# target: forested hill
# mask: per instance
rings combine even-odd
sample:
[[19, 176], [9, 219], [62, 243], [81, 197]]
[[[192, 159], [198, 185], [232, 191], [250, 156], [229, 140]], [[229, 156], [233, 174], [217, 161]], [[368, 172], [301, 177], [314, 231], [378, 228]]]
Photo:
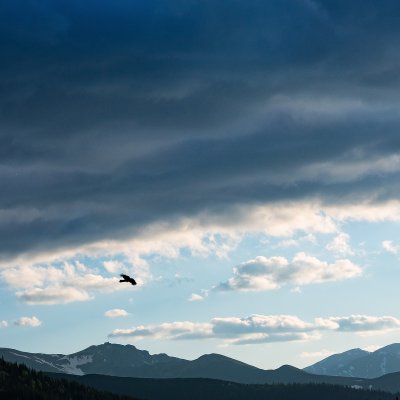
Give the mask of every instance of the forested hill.
[[[243, 400], [247, 399], [256, 400], [274, 400], [278, 399], [289, 400], [395, 400], [397, 396], [391, 393], [357, 389], [347, 387], [325, 384], [241, 384], [219, 380], [200, 378], [186, 378], [164, 379], [118, 377], [99, 375], [88, 375], [80, 376], [63, 374], [62, 377], [88, 385], [100, 390], [104, 390], [123, 395], [133, 394], [138, 397], [149, 400], [205, 400]], [[59, 374], [49, 373], [52, 377]]]
[[131, 394], [138, 398], [150, 400], [185, 400], [189, 399], [194, 400], [241, 400], [245, 399], [260, 400], [276, 399], [295, 400], [392, 400], [396, 397], [390, 393], [361, 390], [324, 384], [262, 385], [249, 385], [209, 379], [158, 379], [124, 378], [96, 375], [76, 376], [72, 375], [50, 374], [34, 371], [25, 366], [6, 362], [0, 358], [0, 398], [6, 400], [134, 400]]
[[0, 358], [0, 398], [3, 400], [62, 400], [70, 399], [77, 400], [136, 400], [132, 397], [122, 396], [99, 391], [91, 387], [80, 384], [79, 383], [62, 379], [55, 379], [44, 374], [30, 369], [25, 366], [7, 362]]

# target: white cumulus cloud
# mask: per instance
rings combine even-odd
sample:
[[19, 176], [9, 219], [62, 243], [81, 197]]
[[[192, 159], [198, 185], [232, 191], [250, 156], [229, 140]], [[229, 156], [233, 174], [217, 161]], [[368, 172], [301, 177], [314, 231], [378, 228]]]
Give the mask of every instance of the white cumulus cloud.
[[122, 262], [114, 260], [110, 260], [108, 261], [104, 261], [103, 264], [104, 267], [108, 272], [113, 273], [124, 271], [126, 268], [124, 264]]
[[233, 344], [252, 344], [274, 342], [306, 340], [310, 340], [317, 337], [317, 333], [313, 332], [316, 328], [314, 324], [306, 322], [295, 316], [287, 315], [252, 315], [245, 318], [230, 317], [232, 318], [214, 318], [211, 322], [213, 326], [213, 332], [216, 336], [228, 339], [228, 343]]
[[41, 304], [45, 305], [62, 304], [74, 302], [79, 301], [84, 301], [89, 300], [90, 296], [86, 291], [82, 290], [72, 287], [68, 287], [50, 286], [52, 287], [40, 288], [35, 288], [17, 292], [16, 295], [18, 299], [30, 305], [34, 305]]
[[113, 337], [120, 337], [141, 339], [146, 337], [159, 338], [165, 338], [173, 340], [192, 339], [198, 339], [212, 337], [212, 325], [208, 323], [195, 323], [187, 321], [177, 322], [165, 323], [158, 325], [140, 326], [129, 329], [116, 329], [108, 336]]
[[345, 317], [332, 317], [324, 319], [320, 318], [315, 321], [320, 324], [326, 324], [331, 327], [332, 330], [343, 332], [376, 332], [400, 329], [400, 319], [390, 316], [382, 316], [353, 315]]
[[8, 326], [8, 322], [4, 320], [0, 320], [0, 328], [7, 328]]
[[17, 289], [16, 294], [18, 299], [31, 305], [38, 304], [60, 304], [87, 300], [93, 298], [93, 293], [106, 293], [126, 289], [126, 287], [119, 285], [117, 277], [106, 277], [94, 270], [87, 267], [78, 261], [72, 262], [66, 262], [59, 266], [45, 265], [47, 266], [25, 265], [3, 270], [0, 275], [3, 280], [11, 287]]
[[230, 290], [253, 291], [270, 290], [278, 288], [285, 284], [292, 284], [297, 286], [349, 279], [362, 275], [362, 269], [357, 265], [346, 259], [337, 260], [330, 264], [302, 252], [295, 255], [291, 263], [284, 257], [273, 257], [269, 258], [261, 256], [243, 263], [234, 268], [233, 275], [228, 281], [220, 283], [214, 290]]
[[43, 323], [35, 316], [31, 317], [22, 317], [15, 321], [14, 323], [16, 326], [33, 327], [37, 327], [41, 325]]
[[388, 252], [394, 254], [398, 254], [400, 251], [400, 245], [397, 245], [393, 243], [393, 242], [389, 240], [386, 240], [382, 242], [382, 247]]
[[354, 254], [354, 253], [351, 248], [349, 243], [350, 237], [349, 235], [343, 232], [341, 232], [329, 243], [327, 244], [326, 249], [330, 251], [334, 252], [342, 256], [349, 256]]
[[106, 311], [104, 315], [107, 317], [111, 318], [122, 317], [128, 316], [129, 314], [126, 310], [122, 309], [114, 309]]
[[308, 323], [300, 319], [296, 316], [286, 315], [261, 315], [255, 314], [245, 318], [230, 317], [224, 318], [214, 318], [212, 321], [214, 333], [224, 335], [230, 335], [233, 333], [237, 334], [256, 333], [278, 333], [301, 332], [310, 331], [315, 329], [315, 327], [312, 323]]
[[204, 300], [204, 297], [198, 294], [194, 293], [192, 293], [188, 300], [188, 301], [193, 302], [200, 301]]

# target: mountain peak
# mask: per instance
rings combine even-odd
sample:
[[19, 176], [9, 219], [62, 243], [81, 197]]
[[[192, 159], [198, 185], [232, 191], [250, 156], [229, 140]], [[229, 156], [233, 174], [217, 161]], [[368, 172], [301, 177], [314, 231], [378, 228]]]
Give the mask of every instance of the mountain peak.
[[214, 353], [209, 353], [207, 354], [201, 355], [201, 356], [197, 358], [197, 360], [204, 359], [229, 359], [229, 357], [224, 356], [220, 354]]
[[388, 345], [376, 350], [374, 353], [375, 354], [389, 354], [400, 355], [400, 343], [395, 343]]
[[298, 371], [299, 369], [293, 366], [288, 364], [285, 364], [276, 369], [276, 371], [289, 370], [296, 371], [294, 370]]
[[124, 345], [116, 343], [104, 342], [103, 344], [93, 345], [89, 346], [89, 347], [84, 349], [84, 350], [79, 351], [79, 353], [90, 351], [94, 351], [96, 352], [104, 350], [107, 351], [143, 351], [149, 353], [145, 350], [141, 350], [132, 345], [128, 344]]

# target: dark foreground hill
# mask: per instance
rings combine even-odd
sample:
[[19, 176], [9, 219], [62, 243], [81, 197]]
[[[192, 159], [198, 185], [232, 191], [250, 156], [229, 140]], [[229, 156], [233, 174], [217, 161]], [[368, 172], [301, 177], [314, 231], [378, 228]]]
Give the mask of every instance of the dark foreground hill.
[[98, 391], [92, 387], [86, 386], [76, 382], [62, 379], [49, 377], [43, 373], [29, 369], [24, 365], [7, 362], [0, 358], [0, 398], [3, 400], [61, 400], [69, 399], [78, 400], [135, 400], [133, 397], [121, 396], [115, 394]]
[[[98, 375], [87, 375], [83, 376], [63, 375], [64, 378], [76, 381], [95, 388], [123, 395], [132, 395], [149, 400], [205, 400], [243, 400], [247, 399], [258, 400], [322, 400], [393, 400], [397, 397], [392, 394], [385, 392], [357, 389], [341, 386], [322, 384], [276, 384], [272, 385], [242, 384], [218, 380], [197, 378], [175, 379], [150, 379], [106, 376]], [[49, 374], [54, 376], [59, 374]]]

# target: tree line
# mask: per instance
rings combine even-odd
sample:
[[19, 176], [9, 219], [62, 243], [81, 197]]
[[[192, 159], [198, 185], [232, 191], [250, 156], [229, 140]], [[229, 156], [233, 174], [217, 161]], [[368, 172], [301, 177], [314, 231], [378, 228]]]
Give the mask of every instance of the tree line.
[[26, 365], [7, 362], [2, 358], [0, 360], [0, 398], [6, 400], [10, 399], [15, 400], [134, 400], [134, 397], [121, 396], [105, 392], [100, 392], [90, 387], [75, 382], [62, 379], [55, 379], [46, 375], [45, 373], [27, 368]]

